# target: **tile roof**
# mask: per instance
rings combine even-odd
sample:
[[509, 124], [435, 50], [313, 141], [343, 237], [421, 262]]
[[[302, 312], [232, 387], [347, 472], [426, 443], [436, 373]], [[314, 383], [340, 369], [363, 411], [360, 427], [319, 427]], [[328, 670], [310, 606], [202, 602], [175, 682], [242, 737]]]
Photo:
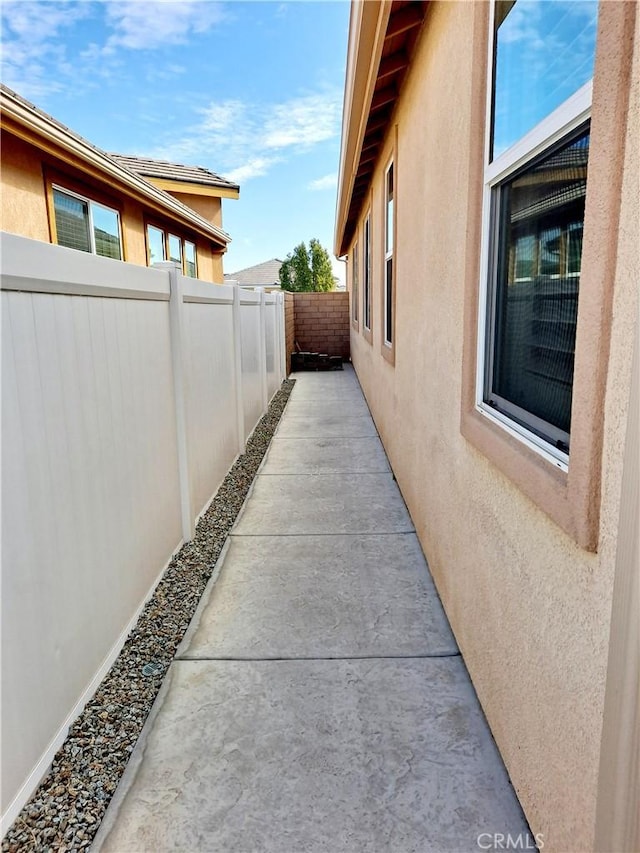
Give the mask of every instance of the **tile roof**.
[[236, 281], [241, 285], [262, 286], [279, 285], [279, 274], [283, 261], [276, 258], [270, 260], [230, 274], [225, 274], [224, 279]]
[[111, 157], [123, 166], [136, 172], [144, 177], [179, 181], [238, 190], [240, 186], [203, 167], [178, 164], [167, 161], [135, 156], [110, 153]]

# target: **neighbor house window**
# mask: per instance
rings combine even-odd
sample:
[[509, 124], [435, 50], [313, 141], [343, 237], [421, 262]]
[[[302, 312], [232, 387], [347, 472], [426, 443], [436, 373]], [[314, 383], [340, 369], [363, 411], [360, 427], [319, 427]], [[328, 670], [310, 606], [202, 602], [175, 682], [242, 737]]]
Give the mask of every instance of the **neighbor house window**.
[[368, 213], [364, 225], [364, 256], [363, 260], [364, 264], [363, 273], [363, 324], [366, 330], [371, 331], [371, 252], [370, 229], [370, 216]]
[[168, 237], [169, 260], [182, 265], [182, 242], [180, 238], [170, 233]]
[[102, 256], [122, 260], [122, 250], [119, 213], [115, 210], [59, 187], [53, 186], [53, 203], [55, 218], [56, 240], [59, 245]]
[[359, 299], [358, 264], [358, 246], [356, 242], [353, 248], [351, 260], [352, 274], [352, 318], [355, 324], [357, 323], [359, 318], [359, 307], [358, 303]]
[[147, 226], [148, 261], [149, 265], [165, 261], [166, 259], [165, 235], [163, 231], [153, 226]]
[[393, 162], [388, 167], [385, 177], [385, 238], [384, 275], [384, 342], [386, 346], [392, 346], [394, 333], [393, 298], [393, 263], [395, 218], [394, 217], [394, 171]]
[[589, 147], [589, 123], [597, 9], [596, 2], [534, 3], [519, 0], [495, 3], [491, 67], [495, 68], [492, 84], [485, 175], [484, 227], [483, 243], [486, 296], [480, 321], [477, 405], [479, 410], [536, 449], [560, 468], [568, 466], [575, 341]]
[[194, 243], [184, 240], [184, 271], [186, 276], [196, 278], [197, 274], [196, 247]]
[[152, 225], [147, 225], [147, 249], [149, 265], [168, 260], [180, 265], [185, 276], [197, 278], [196, 244], [192, 242], [185, 240], [179, 236]]

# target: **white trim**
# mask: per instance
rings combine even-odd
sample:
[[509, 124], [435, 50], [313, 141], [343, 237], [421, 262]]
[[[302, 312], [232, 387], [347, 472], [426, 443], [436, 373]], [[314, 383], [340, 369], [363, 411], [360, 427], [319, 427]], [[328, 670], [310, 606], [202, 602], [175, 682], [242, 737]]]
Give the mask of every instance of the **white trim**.
[[[111, 257], [107, 255], [101, 255], [96, 251], [95, 230], [92, 207], [95, 205], [116, 215], [117, 221], [120, 258], [110, 258], [114, 260], [124, 261], [123, 252], [123, 239], [120, 214], [118, 210], [96, 201], [89, 197], [68, 189], [56, 183], [51, 183], [52, 190], [76, 199], [87, 204], [88, 221], [89, 229], [89, 237], [91, 249], [91, 253], [100, 257]], [[62, 245], [59, 243], [58, 224], [56, 213], [55, 197], [53, 199], [53, 210], [56, 228], [56, 245]], [[76, 251], [83, 251], [71, 247], [63, 247], [66, 248], [72, 248]]]
[[592, 89], [592, 81], [589, 81], [532, 129], [498, 157], [485, 166], [485, 182], [494, 185], [503, 181], [508, 175], [563, 138], [588, 120], [591, 111]]
[[483, 416], [497, 424], [514, 437], [518, 439], [529, 448], [537, 452], [556, 467], [565, 472], [568, 472], [569, 456], [536, 435], [505, 415], [482, 402], [476, 406], [476, 410]]
[[528, 132], [494, 160], [490, 161], [493, 113], [495, 17], [495, 3], [491, 3], [487, 60], [488, 73], [485, 107], [484, 183], [482, 209], [482, 227], [480, 257], [480, 278], [478, 294], [478, 321], [477, 330], [475, 407], [477, 411], [561, 470], [568, 471], [569, 456], [504, 414], [490, 407], [484, 400], [488, 353], [487, 344], [490, 308], [488, 301], [492, 286], [489, 281], [494, 265], [490, 263], [490, 251], [495, 230], [492, 207], [495, 188], [507, 179], [510, 175], [571, 133], [590, 118], [593, 83], [591, 79]]
[[[395, 219], [396, 213], [395, 194], [395, 177], [394, 160], [391, 158], [384, 173], [384, 231], [383, 238], [384, 258], [383, 281], [383, 344], [388, 348], [393, 348], [393, 341], [387, 337], [388, 313], [388, 261], [392, 260], [392, 274], [391, 287], [393, 296], [393, 272], [395, 265], [394, 261], [395, 239]], [[389, 223], [389, 205], [388, 178], [390, 170], [393, 170], [393, 190], [391, 223]], [[391, 251], [387, 249], [389, 239], [389, 229], [391, 233]], [[395, 328], [393, 312], [391, 319]], [[392, 328], [392, 337], [396, 329]]]
[[353, 243], [350, 255], [351, 267], [351, 291], [352, 297], [351, 318], [354, 323], [358, 323], [360, 316], [359, 302], [360, 296], [359, 259], [359, 239], [358, 230], [356, 227], [356, 238]]
[[[369, 208], [364, 219], [363, 226], [363, 240], [364, 244], [363, 259], [363, 299], [362, 324], [364, 329], [371, 333], [371, 297], [372, 293], [371, 270], [371, 208]], [[367, 298], [365, 302], [365, 293]]]

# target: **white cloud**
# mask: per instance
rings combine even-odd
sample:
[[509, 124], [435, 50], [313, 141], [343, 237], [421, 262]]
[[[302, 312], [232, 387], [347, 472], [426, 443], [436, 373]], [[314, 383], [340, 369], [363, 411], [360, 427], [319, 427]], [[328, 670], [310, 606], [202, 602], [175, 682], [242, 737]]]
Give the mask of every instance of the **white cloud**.
[[330, 189], [337, 187], [337, 173], [332, 173], [311, 181], [307, 186], [307, 188], [313, 191], [320, 191]]
[[[272, 166], [290, 156], [310, 150], [313, 146], [339, 136], [340, 129], [341, 92], [332, 90], [298, 96], [274, 104], [250, 103], [235, 99], [213, 102], [199, 112], [200, 120], [183, 135], [158, 147], [151, 155], [172, 160], [199, 162], [210, 160], [215, 163], [214, 168], [230, 179], [241, 183], [266, 174]], [[332, 176], [327, 176], [321, 181], [328, 181]]]
[[207, 0], [137, 0], [114, 0], [105, 4], [105, 12], [106, 22], [114, 31], [106, 42], [105, 51], [110, 52], [118, 47], [149, 50], [168, 44], [185, 44], [192, 33], [205, 33], [224, 18], [221, 4]]
[[266, 147], [278, 149], [290, 146], [307, 146], [330, 139], [335, 135], [340, 116], [341, 103], [339, 99], [322, 94], [314, 94], [293, 99], [281, 104], [276, 104], [266, 122], [264, 143]]
[[62, 76], [72, 67], [66, 60], [63, 31], [74, 26], [77, 21], [91, 13], [88, 4], [57, 0], [53, 2], [24, 2], [20, 0], [4, 0], [0, 5], [2, 25], [2, 80], [9, 86], [28, 98], [38, 98], [47, 93], [58, 91], [64, 86], [57, 75], [52, 75], [47, 67], [52, 61]]
[[279, 161], [279, 158], [254, 157], [248, 162], [241, 166], [225, 173], [226, 178], [238, 184], [244, 183], [253, 178], [265, 175], [269, 170], [272, 165]]

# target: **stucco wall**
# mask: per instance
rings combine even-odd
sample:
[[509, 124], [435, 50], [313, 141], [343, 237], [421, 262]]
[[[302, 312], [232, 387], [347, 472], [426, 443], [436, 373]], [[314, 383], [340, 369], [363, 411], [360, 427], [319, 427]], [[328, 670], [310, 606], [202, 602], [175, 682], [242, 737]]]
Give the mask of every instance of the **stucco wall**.
[[183, 203], [194, 210], [207, 220], [218, 227], [222, 227], [222, 200], [219, 198], [214, 198], [177, 192], [171, 192], [170, 194]]
[[49, 241], [49, 233], [41, 159], [34, 148], [3, 131], [0, 137], [0, 144], [2, 155], [0, 206], [1, 215], [0, 219], [2, 230], [42, 241]]
[[[607, 367], [598, 553], [584, 551], [460, 434], [466, 258], [465, 239], [479, 224], [469, 219], [473, 159], [477, 154], [478, 128], [472, 125], [472, 74], [486, 58], [486, 48], [471, 49], [486, 32], [486, 4], [434, 3], [429, 6], [424, 31], [374, 175], [371, 194], [372, 260], [372, 344], [358, 330], [351, 331], [351, 356], [489, 722], [533, 831], [544, 835], [545, 851], [584, 851], [592, 849], [613, 574], [633, 330], [637, 317], [637, 232], [632, 240], [632, 220], [621, 221], [618, 273], [614, 285], [611, 348]], [[383, 358], [381, 328], [383, 169], [393, 152], [395, 164], [397, 232], [396, 253], [396, 338], [395, 367]], [[637, 112], [628, 131], [629, 144], [638, 138]], [[624, 174], [626, 186], [638, 186], [637, 172]], [[624, 262], [636, 269], [636, 277], [623, 277]], [[364, 207], [358, 229], [360, 258]], [[478, 830], [501, 831], [489, 825]], [[590, 163], [590, 178], [598, 163]]]
[[[83, 183], [83, 175], [67, 166], [60, 165], [54, 157], [42, 153], [32, 145], [3, 130], [1, 141], [2, 155], [2, 169], [0, 173], [0, 223], [3, 231], [47, 242], [51, 241], [46, 200], [44, 168], [54, 169], [58, 166], [70, 180], [69, 188], [93, 197], [91, 187]], [[121, 219], [125, 259], [131, 263], [146, 265], [145, 220], [145, 211], [140, 202], [126, 198], [121, 201]], [[212, 242], [199, 237], [196, 241], [198, 254], [198, 277], [206, 281], [223, 283], [223, 254], [212, 251]], [[208, 211], [213, 217], [220, 214], [220, 199], [215, 199]], [[101, 188], [104, 192], [113, 194], [113, 190], [106, 186]], [[178, 233], [183, 234], [185, 229], [177, 228]], [[153, 216], [153, 221], [158, 221], [158, 216]]]

